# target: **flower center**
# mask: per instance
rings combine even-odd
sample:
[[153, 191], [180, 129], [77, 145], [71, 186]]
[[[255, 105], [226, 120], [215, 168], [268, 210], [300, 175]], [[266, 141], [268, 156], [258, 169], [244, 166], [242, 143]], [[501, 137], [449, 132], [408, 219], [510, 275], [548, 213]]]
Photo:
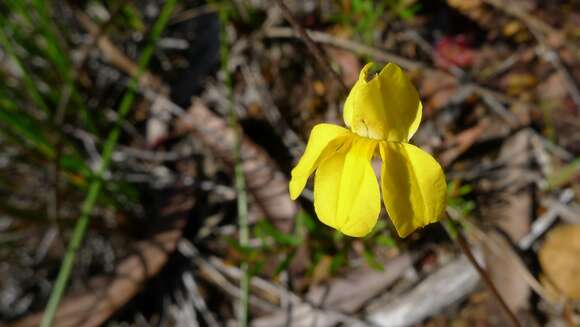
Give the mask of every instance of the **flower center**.
[[374, 129], [372, 125], [369, 124], [363, 119], [360, 120], [355, 122], [354, 127], [353, 125], [352, 131], [356, 134], [362, 137], [371, 139], [376, 140], [382, 140], [383, 138], [383, 133]]

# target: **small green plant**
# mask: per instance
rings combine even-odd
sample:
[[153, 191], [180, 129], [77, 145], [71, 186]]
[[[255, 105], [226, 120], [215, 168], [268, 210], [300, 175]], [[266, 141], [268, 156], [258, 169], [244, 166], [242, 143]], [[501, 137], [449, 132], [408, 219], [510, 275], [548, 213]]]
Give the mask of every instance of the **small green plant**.
[[448, 189], [448, 206], [453, 208], [457, 210], [464, 216], [469, 216], [475, 208], [475, 202], [467, 197], [472, 193], [473, 189], [471, 185], [467, 184], [461, 185], [459, 181], [454, 181], [449, 182]]
[[413, 1], [397, 0], [382, 0], [378, 1], [372, 0], [345, 0], [340, 1], [342, 8], [341, 13], [334, 18], [344, 26], [353, 27], [355, 31], [365, 43], [369, 44], [373, 43], [376, 31], [381, 30], [380, 25], [384, 21], [388, 20], [389, 16], [394, 16], [406, 20], [412, 19], [421, 6]]
[[388, 7], [390, 12], [394, 14], [400, 18], [404, 20], [409, 20], [413, 19], [419, 10], [421, 10], [421, 4], [416, 3], [412, 0], [411, 1], [407, 0], [386, 0], [387, 7]]

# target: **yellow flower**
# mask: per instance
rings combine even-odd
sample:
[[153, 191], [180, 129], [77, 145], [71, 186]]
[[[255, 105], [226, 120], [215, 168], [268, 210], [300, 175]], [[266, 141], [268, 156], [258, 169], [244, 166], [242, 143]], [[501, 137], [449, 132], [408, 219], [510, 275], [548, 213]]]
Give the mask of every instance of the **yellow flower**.
[[418, 228], [438, 220], [446, 206], [446, 182], [442, 169], [432, 156], [408, 142], [419, 126], [422, 114], [422, 106], [418, 93], [401, 68], [389, 62], [376, 76], [368, 76], [373, 63], [365, 66], [345, 102], [343, 118], [350, 130], [332, 124], [318, 124], [313, 128], [304, 154], [292, 172], [289, 187], [292, 199], [296, 199], [302, 191], [310, 175], [316, 170], [314, 188], [314, 203], [316, 214], [323, 223], [339, 230], [346, 235], [361, 237], [367, 235], [376, 224], [380, 211], [380, 189], [370, 161], [376, 156], [382, 159], [381, 185], [385, 207], [399, 235], [404, 238]]

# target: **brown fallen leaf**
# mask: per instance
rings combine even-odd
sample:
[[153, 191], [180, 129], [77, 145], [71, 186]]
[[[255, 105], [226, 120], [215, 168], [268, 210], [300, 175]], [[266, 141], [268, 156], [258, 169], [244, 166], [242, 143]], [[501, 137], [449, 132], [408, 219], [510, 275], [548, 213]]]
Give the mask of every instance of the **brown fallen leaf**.
[[539, 258], [541, 266], [545, 276], [558, 292], [573, 300], [580, 300], [580, 225], [572, 224], [558, 226], [549, 232], [539, 252]]
[[[531, 180], [526, 178], [529, 174], [529, 165], [531, 160], [530, 141], [531, 137], [528, 130], [523, 130], [510, 137], [502, 146], [498, 161], [504, 165], [502, 169], [497, 170], [491, 177], [489, 208], [484, 208], [484, 216], [502, 230], [512, 242], [517, 242], [529, 232], [532, 214], [532, 195]], [[520, 315], [528, 310], [528, 300], [531, 293], [529, 286], [521, 276], [519, 264], [510, 255], [507, 251], [500, 253], [485, 246], [484, 253], [486, 265], [489, 275], [510, 308], [515, 313]], [[489, 232], [488, 236], [497, 242], [506, 242], [505, 246], [509, 246], [499, 232]], [[489, 304], [493, 308], [490, 312], [501, 312], [494, 302]]]

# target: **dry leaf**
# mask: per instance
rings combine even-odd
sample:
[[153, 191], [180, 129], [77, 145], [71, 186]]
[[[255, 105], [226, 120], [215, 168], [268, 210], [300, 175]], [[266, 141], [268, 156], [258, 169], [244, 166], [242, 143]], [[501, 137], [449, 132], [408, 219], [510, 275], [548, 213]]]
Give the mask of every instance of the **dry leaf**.
[[564, 225], [557, 227], [548, 233], [547, 238], [539, 252], [539, 258], [542, 269], [549, 280], [558, 290], [559, 292], [572, 299], [576, 300], [580, 300], [580, 225], [571, 224], [573, 225]]
[[519, 94], [524, 91], [528, 91], [532, 88], [535, 87], [538, 82], [536, 77], [529, 73], [512, 73], [502, 78], [500, 83], [504, 89], [506, 89], [507, 93], [515, 96]]
[[[530, 222], [532, 215], [532, 191], [530, 178], [526, 178], [530, 173], [528, 166], [531, 159], [530, 143], [530, 133], [524, 129], [510, 137], [502, 146], [498, 161], [504, 165], [490, 176], [492, 189], [489, 191], [492, 195], [489, 199], [491, 205], [485, 208], [484, 216], [498, 227], [514, 242], [528, 234]], [[488, 273], [509, 307], [515, 312], [524, 312], [528, 308], [530, 292], [528, 285], [521, 277], [520, 266], [507, 251], [503, 253], [497, 253], [487, 246], [484, 253]], [[498, 314], [502, 311], [496, 306], [496, 302], [492, 302], [490, 315], [497, 313], [499, 319], [505, 318]], [[506, 242], [496, 231], [488, 235], [497, 242]]]

